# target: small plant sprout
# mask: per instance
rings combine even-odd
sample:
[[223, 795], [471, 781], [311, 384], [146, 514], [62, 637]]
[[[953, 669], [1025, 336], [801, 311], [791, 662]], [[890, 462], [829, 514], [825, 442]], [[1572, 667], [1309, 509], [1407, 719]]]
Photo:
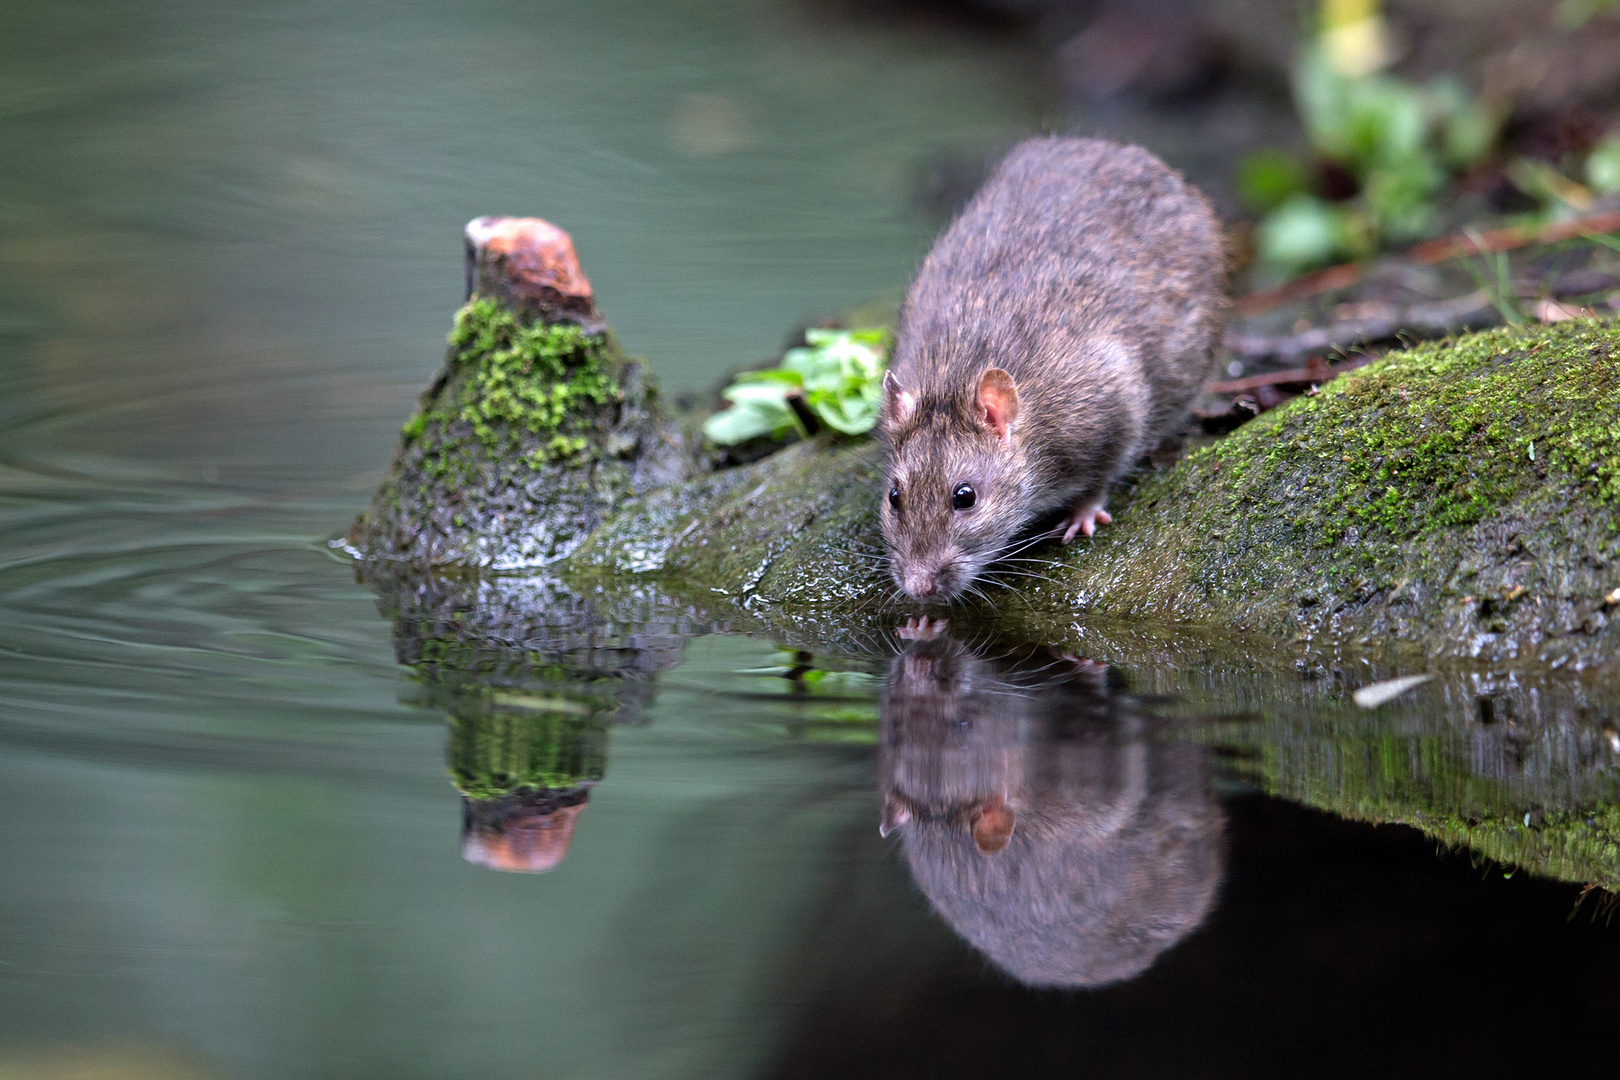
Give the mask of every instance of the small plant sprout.
[[1462, 264], [1508, 325], [1521, 325], [1527, 321], [1511, 281], [1509, 260], [1506, 252], [1489, 250], [1483, 237], [1477, 230], [1470, 228], [1464, 232], [1478, 252], [1478, 260], [1464, 259]]
[[1421, 85], [1382, 72], [1395, 55], [1377, 0], [1322, 0], [1317, 35], [1303, 47], [1295, 71], [1294, 98], [1317, 168], [1315, 173], [1279, 150], [1263, 150], [1245, 160], [1239, 168], [1238, 188], [1252, 210], [1263, 216], [1256, 235], [1261, 262], [1288, 273], [1337, 258], [1361, 258], [1373, 254], [1382, 244], [1407, 242], [1432, 234], [1438, 223], [1434, 202], [1453, 176], [1488, 156], [1496, 142], [1502, 117], [1472, 98], [1458, 80], [1442, 77]]
[[740, 374], [722, 395], [730, 406], [709, 418], [702, 427], [706, 436], [720, 445], [731, 445], [760, 437], [779, 439], [795, 433], [808, 434], [789, 400], [795, 395], [821, 423], [846, 435], [863, 435], [876, 424], [891, 332], [885, 327], [844, 330], [809, 329], [805, 334], [806, 345], [787, 350], [779, 367]]

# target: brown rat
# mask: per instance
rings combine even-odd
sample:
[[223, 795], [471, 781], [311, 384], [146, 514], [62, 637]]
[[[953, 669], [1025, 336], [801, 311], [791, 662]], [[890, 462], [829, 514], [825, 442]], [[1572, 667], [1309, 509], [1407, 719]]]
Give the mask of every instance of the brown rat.
[[882, 408], [881, 432], [888, 447], [887, 487], [879, 513], [894, 579], [914, 599], [948, 600], [959, 593], [1039, 519], [1067, 510], [1059, 529], [1065, 542], [1111, 520], [1103, 507], [1109, 489], [1133, 464], [1179, 426], [1208, 369], [1223, 315], [1226, 258], [1220, 222], [1205, 198], [1178, 174], [1144, 149], [1094, 139], [1042, 138], [1018, 145], [927, 255], [906, 295]]

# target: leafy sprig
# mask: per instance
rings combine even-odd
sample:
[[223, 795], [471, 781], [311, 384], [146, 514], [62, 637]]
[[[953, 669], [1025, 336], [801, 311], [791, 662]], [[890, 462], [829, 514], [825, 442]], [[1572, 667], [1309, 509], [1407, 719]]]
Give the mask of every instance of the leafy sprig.
[[739, 374], [722, 395], [730, 405], [703, 424], [704, 433], [717, 444], [732, 445], [763, 436], [778, 439], [807, 433], [789, 398], [796, 395], [816, 418], [830, 428], [851, 436], [866, 433], [877, 423], [891, 332], [886, 327], [841, 330], [810, 329], [804, 334], [807, 345], [787, 350], [779, 367]]

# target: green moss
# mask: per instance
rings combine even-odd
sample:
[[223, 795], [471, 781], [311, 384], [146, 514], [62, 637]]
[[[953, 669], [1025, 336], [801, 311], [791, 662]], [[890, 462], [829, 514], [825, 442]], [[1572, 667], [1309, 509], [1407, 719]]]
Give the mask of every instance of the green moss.
[[1045, 574], [1050, 582], [1023, 591], [1034, 605], [1051, 610], [1083, 604], [1094, 612], [1217, 623], [1308, 640], [1414, 640], [1427, 652], [1501, 658], [1535, 655], [1549, 662], [1603, 663], [1613, 650], [1602, 600], [1614, 587], [1612, 536], [1620, 525], [1620, 378], [1614, 325], [1587, 320], [1488, 332], [1391, 354], [1186, 455], [1175, 469], [1146, 476], [1115, 500], [1115, 523], [1088, 543], [1063, 552]]
[[[1612, 362], [1614, 344], [1607, 328], [1589, 321], [1526, 330], [1500, 330], [1398, 353], [1328, 385], [1316, 398], [1303, 398], [1279, 414], [1260, 459], [1266, 470], [1310, 468], [1321, 494], [1314, 519], [1322, 524], [1308, 537], [1320, 546], [1338, 543], [1351, 528], [1400, 541], [1477, 523], [1527, 487], [1555, 484], [1586, 487], [1590, 494], [1612, 501], [1620, 494], [1620, 372]], [[1234, 457], [1253, 448], [1252, 438], [1233, 440], [1213, 453], [1234, 458], [1229, 476], [1242, 479], [1253, 461]], [[1295, 438], [1305, 428], [1339, 433], [1338, 445], [1324, 450], [1320, 441]]]
[[[446, 381], [402, 431], [407, 442], [423, 438], [432, 424], [461, 438], [441, 438], [434, 460], [424, 462], [424, 470], [437, 479], [453, 479], [476, 465], [471, 456], [455, 454], [456, 446], [470, 436], [491, 459], [507, 454], [524, 459], [533, 467], [579, 454], [589, 446], [581, 418], [590, 408], [620, 401], [624, 393], [609, 368], [605, 341], [569, 324], [526, 324], [493, 300], [476, 296], [458, 311], [449, 339], [451, 351]], [[524, 455], [519, 448], [522, 433], [552, 437]]]
[[[1612, 324], [1588, 320], [1489, 332], [1394, 353], [1189, 453], [1172, 469], [1141, 474], [1112, 494], [1113, 524], [1085, 542], [1033, 545], [1020, 568], [984, 583], [997, 618], [1017, 618], [1033, 636], [1060, 637], [1077, 614], [1234, 628], [1322, 645], [1408, 643], [1424, 654], [1593, 666], [1620, 657], [1620, 623], [1605, 599], [1620, 583], [1620, 336]], [[629, 425], [647, 395], [612, 343], [566, 326], [527, 327], [489, 301], [475, 299], [457, 316], [449, 366], [406, 431], [397, 494], [385, 483], [372, 514], [351, 533], [357, 547], [402, 552], [424, 565], [555, 566], [559, 575], [659, 574], [673, 595], [730, 596], [743, 605], [841, 608], [893, 598], [875, 525], [877, 448], [812, 439], [757, 463], [678, 485], [679, 468], [631, 473], [619, 444], [646, 455], [680, 443], [652, 420]]]

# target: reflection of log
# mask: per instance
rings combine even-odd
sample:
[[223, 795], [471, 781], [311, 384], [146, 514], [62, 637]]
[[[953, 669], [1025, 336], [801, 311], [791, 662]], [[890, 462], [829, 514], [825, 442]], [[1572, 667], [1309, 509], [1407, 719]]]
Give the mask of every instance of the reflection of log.
[[[607, 720], [612, 708], [574, 695], [565, 699], [560, 690], [536, 690], [524, 696], [512, 691], [496, 695], [496, 701], [477, 711], [468, 710], [452, 718], [447, 757], [450, 771], [457, 788], [469, 798], [487, 800], [528, 793], [570, 790], [597, 782], [604, 776], [607, 746]], [[513, 706], [507, 702], [518, 697], [529, 697], [542, 712]], [[562, 706], [575, 706], [580, 712], [559, 711]]]
[[580, 693], [580, 686], [556, 679], [522, 688], [462, 688], [459, 706], [452, 716], [446, 756], [452, 780], [463, 796], [463, 853], [466, 860], [504, 871], [541, 872], [552, 868], [566, 855], [577, 817], [583, 809], [592, 786], [605, 775], [609, 723], [617, 705], [612, 697]]

